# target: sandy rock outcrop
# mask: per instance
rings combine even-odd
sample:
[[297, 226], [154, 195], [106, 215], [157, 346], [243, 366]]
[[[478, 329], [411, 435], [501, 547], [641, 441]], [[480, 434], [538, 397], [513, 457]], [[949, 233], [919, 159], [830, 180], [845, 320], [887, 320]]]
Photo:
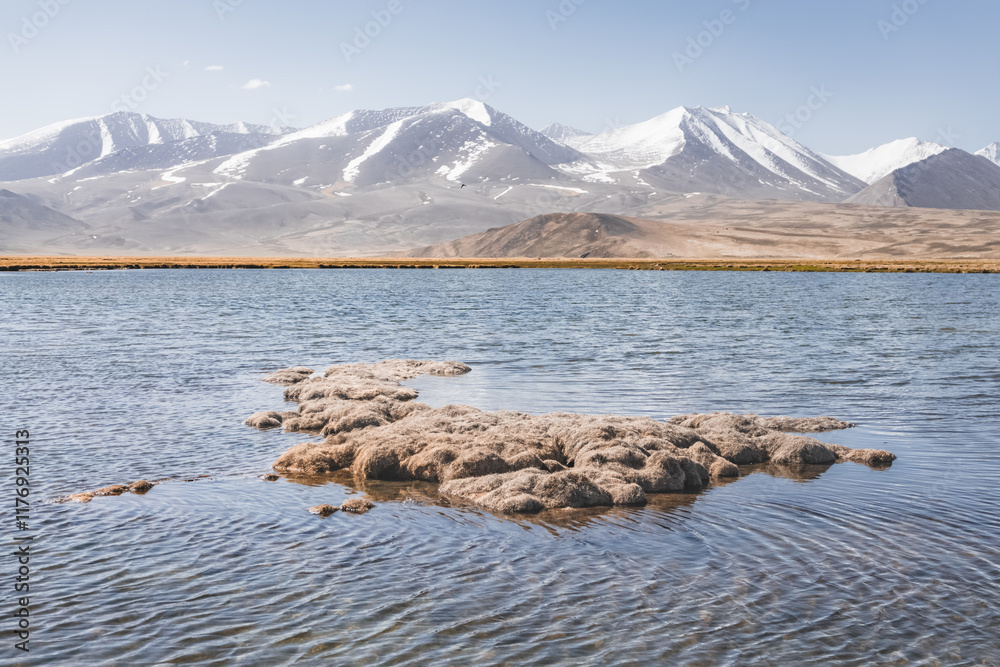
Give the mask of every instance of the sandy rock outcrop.
[[454, 376], [472, 371], [467, 365], [456, 362], [395, 360], [369, 364], [332, 365], [322, 377], [304, 374], [306, 369], [290, 369], [268, 376], [289, 379], [284, 398], [298, 403], [298, 411], [256, 413], [246, 423], [259, 429], [283, 425], [286, 431], [318, 434], [324, 440], [295, 445], [274, 463], [274, 470], [292, 473], [321, 474], [348, 469], [356, 478], [393, 481], [418, 480], [441, 483], [441, 491], [493, 510], [505, 512], [536, 512], [544, 509], [646, 504], [647, 494], [693, 492], [705, 488], [715, 479], [739, 477], [739, 465], [766, 463], [785, 465], [826, 464], [849, 460], [880, 468], [890, 465], [895, 456], [881, 450], [854, 450], [801, 435], [850, 428], [851, 424], [827, 417], [804, 419], [727, 414], [684, 415], [665, 422], [646, 417], [600, 416], [561, 413], [534, 415], [508, 411], [486, 412], [463, 404], [435, 408], [416, 402], [417, 392], [400, 384], [422, 374]]

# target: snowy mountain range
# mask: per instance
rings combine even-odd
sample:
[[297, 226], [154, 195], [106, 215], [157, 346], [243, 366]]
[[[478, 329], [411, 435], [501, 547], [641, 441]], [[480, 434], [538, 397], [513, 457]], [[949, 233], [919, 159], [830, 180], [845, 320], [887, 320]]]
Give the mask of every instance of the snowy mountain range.
[[[682, 107], [642, 123], [593, 134], [552, 123], [540, 133], [480, 101], [468, 99], [420, 107], [350, 112], [301, 130], [244, 124], [219, 125], [122, 113], [64, 122], [0, 143], [0, 179], [11, 196], [0, 197], [0, 252], [78, 252], [108, 249], [116, 252], [252, 254], [373, 254], [445, 241], [546, 213], [572, 211], [634, 215], [648, 214], [660, 205], [704, 193], [743, 198], [838, 203], [858, 195], [891, 174], [946, 151], [944, 147], [912, 139], [895, 142], [856, 156], [828, 157], [811, 150], [755, 116], [724, 108]], [[991, 187], [993, 172], [967, 162], [981, 187]], [[980, 154], [996, 164], [999, 145], [995, 144]], [[938, 170], [962, 168], [955, 159], [940, 163]], [[33, 215], [46, 223], [26, 233]]]
[[865, 186], [858, 180], [765, 122], [748, 113], [734, 113], [728, 108], [681, 107], [643, 123], [609, 130], [597, 135], [563, 133], [563, 142], [586, 154], [598, 167], [597, 171], [577, 172], [583, 179], [601, 182], [621, 182], [623, 173], [633, 172], [636, 179], [668, 191], [702, 191], [739, 196], [762, 196], [819, 201], [839, 201]]
[[289, 130], [241, 123], [223, 126], [181, 119], [165, 120], [130, 112], [118, 112], [103, 116], [73, 120], [47, 126], [23, 136], [0, 142], [0, 181], [15, 181], [45, 176], [76, 174], [83, 167], [91, 167], [98, 173], [111, 173], [133, 169], [159, 168], [179, 165], [185, 162], [239, 152], [267, 144]]

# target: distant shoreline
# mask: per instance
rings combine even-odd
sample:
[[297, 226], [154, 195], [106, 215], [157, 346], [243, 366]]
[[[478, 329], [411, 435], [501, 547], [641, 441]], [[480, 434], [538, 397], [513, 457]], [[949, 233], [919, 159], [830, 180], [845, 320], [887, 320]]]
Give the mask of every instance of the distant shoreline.
[[0, 271], [74, 271], [152, 269], [492, 269], [593, 269], [695, 271], [738, 271], [916, 273], [1000, 273], [1000, 259], [878, 259], [844, 260], [790, 259], [632, 259], [618, 258], [596, 259], [546, 258], [537, 259], [519, 258], [309, 258], [233, 257], [25, 256], [0, 256]]

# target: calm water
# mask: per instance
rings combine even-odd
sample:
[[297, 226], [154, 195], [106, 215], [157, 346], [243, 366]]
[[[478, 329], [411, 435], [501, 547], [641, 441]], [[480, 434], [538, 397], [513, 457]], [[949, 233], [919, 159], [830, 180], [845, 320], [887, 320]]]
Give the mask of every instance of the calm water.
[[[42, 499], [138, 478], [211, 476], [162, 484], [146, 495], [34, 506], [31, 664], [381, 665], [827, 664], [1000, 665], [1000, 276], [833, 275], [464, 270], [460, 271], [209, 271], [0, 274], [0, 402], [4, 434], [31, 429], [33, 498]], [[457, 359], [474, 365], [473, 374], [459, 378], [422, 378], [412, 383], [433, 406], [462, 401], [482, 408], [668, 416], [684, 412], [721, 410], [843, 418], [862, 427], [823, 436], [833, 442], [890, 449], [900, 458], [888, 472], [851, 464], [787, 473], [760, 471], [697, 495], [660, 496], [646, 508], [553, 513], [518, 519], [447, 505], [428, 484], [359, 484], [350, 479], [265, 483], [257, 477], [302, 435], [255, 431], [240, 424], [254, 410], [282, 408], [281, 389], [259, 382], [262, 373], [290, 365], [326, 365], [396, 357]], [[366, 516], [313, 517], [305, 508], [365, 492], [380, 505]], [[0, 662], [16, 662], [7, 609]], [[13, 496], [11, 456], [5, 465], [1, 494]], [[10, 502], [2, 502], [3, 535], [13, 536]], [[0, 578], [13, 578], [13, 559], [4, 558]]]

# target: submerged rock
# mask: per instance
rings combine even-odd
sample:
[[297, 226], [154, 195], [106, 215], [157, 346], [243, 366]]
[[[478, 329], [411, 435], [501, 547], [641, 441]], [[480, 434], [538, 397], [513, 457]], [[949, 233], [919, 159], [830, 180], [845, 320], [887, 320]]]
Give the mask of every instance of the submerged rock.
[[341, 508], [327, 504], [323, 504], [317, 506], [311, 507], [308, 511], [313, 514], [323, 517], [329, 517]]
[[92, 492], [93, 496], [118, 496], [128, 491], [128, 487], [123, 485], [110, 485], [112, 486], [105, 487]]
[[375, 504], [365, 498], [355, 497], [343, 502], [339, 507], [329, 504], [324, 504], [311, 507], [308, 511], [313, 514], [323, 517], [327, 517], [339, 511], [357, 514], [362, 514], [366, 513], [375, 507]]
[[280, 479], [279, 475], [273, 473], [269, 473], [262, 476], [262, 479], [265, 481], [272, 482], [277, 481]]
[[340, 505], [340, 510], [346, 512], [358, 514], [363, 514], [369, 511], [375, 507], [375, 504], [366, 499], [358, 497], [354, 497], [346, 500]]
[[283, 417], [281, 413], [272, 411], [270, 412], [260, 412], [252, 415], [243, 422], [247, 425], [259, 429], [265, 429], [276, 428], [282, 426]]
[[347, 469], [357, 478], [392, 481], [418, 480], [441, 483], [441, 491], [500, 512], [533, 512], [555, 508], [645, 504], [649, 493], [695, 492], [706, 487], [712, 480], [739, 477], [739, 465], [765, 463], [796, 465], [854, 461], [875, 467], [889, 466], [896, 457], [880, 450], [855, 450], [794, 433], [815, 433], [850, 428], [852, 424], [827, 417], [802, 419], [721, 413], [685, 415], [664, 422], [642, 417], [600, 416], [558, 413], [538, 416], [515, 412], [485, 412], [469, 406], [453, 405], [435, 409], [415, 401], [417, 392], [400, 384], [422, 374], [453, 376], [470, 372], [470, 366], [456, 362], [394, 360], [371, 364], [332, 365], [323, 376], [300, 380], [285, 389], [285, 399], [300, 404], [294, 413], [257, 413], [246, 422], [258, 428], [271, 428], [276, 420], [288, 431], [314, 433], [325, 439], [293, 446], [274, 463], [274, 470], [317, 475]]
[[97, 497], [105, 497], [120, 496], [127, 492], [131, 492], [138, 495], [144, 494], [151, 490], [156, 484], [146, 480], [139, 480], [131, 483], [110, 485], [96, 490], [78, 493], [56, 499], [56, 502], [64, 502], [87, 503]]
[[138, 494], [143, 494], [147, 492], [153, 488], [154, 484], [146, 480], [140, 480], [129, 484], [128, 489], [132, 492]]
[[314, 370], [306, 367], [295, 367], [281, 370], [270, 374], [262, 379], [266, 382], [279, 385], [292, 385], [302, 381], [312, 376], [315, 372]]

